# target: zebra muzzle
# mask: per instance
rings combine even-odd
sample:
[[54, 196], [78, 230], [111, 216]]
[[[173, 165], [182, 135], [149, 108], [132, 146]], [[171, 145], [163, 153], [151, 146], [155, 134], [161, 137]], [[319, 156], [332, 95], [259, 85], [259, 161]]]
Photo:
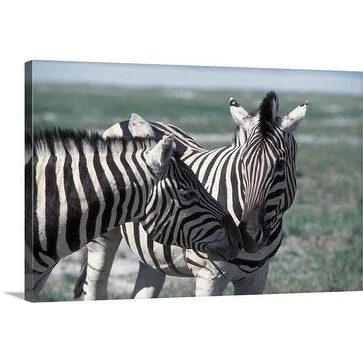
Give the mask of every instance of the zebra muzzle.
[[241, 250], [242, 246], [242, 240], [240, 232], [238, 228], [234, 222], [231, 216], [226, 215], [221, 222], [224, 228], [224, 233], [214, 242], [208, 244], [205, 251], [211, 260], [220, 261], [227, 261], [236, 258]]
[[265, 246], [268, 240], [269, 230], [258, 223], [254, 223], [242, 221], [241, 222], [238, 227], [242, 238], [243, 248], [246, 252], [251, 253], [255, 253], [259, 250]]

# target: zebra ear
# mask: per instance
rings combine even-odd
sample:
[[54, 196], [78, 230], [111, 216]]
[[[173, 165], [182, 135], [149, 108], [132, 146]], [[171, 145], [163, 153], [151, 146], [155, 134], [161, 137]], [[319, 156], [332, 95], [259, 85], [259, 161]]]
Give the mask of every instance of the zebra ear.
[[154, 138], [155, 136], [152, 128], [150, 124], [150, 123], [145, 120], [140, 116], [134, 113], [132, 113], [132, 114], [129, 121], [129, 130], [133, 137], [147, 137]]
[[176, 147], [174, 138], [173, 133], [167, 136], [163, 136], [162, 140], [159, 141], [153, 148], [148, 151], [146, 155], [146, 159], [147, 163], [151, 166], [155, 173], [157, 174], [161, 173], [163, 169], [170, 159]]
[[254, 123], [258, 121], [260, 115], [256, 114], [252, 114], [249, 113], [242, 107], [240, 105], [232, 96], [229, 100], [230, 111], [233, 119], [236, 124], [237, 124], [237, 128], [235, 134], [235, 143], [237, 139], [242, 146], [246, 140], [246, 133], [250, 130]]
[[297, 107], [293, 110], [287, 115], [283, 117], [280, 121], [280, 126], [282, 130], [288, 133], [290, 133], [294, 131], [302, 121], [304, 119], [307, 109], [308, 101], [305, 101], [305, 103]]
[[121, 127], [120, 123], [118, 123], [114, 125], [107, 129], [102, 133], [102, 137], [104, 138], [111, 137], [122, 137], [123, 135], [123, 131]]
[[242, 124], [244, 123], [246, 118], [248, 117], [249, 113], [243, 108], [240, 105], [232, 96], [229, 100], [230, 111], [233, 119], [236, 124]]

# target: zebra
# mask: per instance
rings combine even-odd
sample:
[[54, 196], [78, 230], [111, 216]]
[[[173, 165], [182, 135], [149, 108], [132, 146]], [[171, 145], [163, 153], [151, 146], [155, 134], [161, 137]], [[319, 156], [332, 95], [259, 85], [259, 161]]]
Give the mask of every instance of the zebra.
[[[221, 295], [229, 282], [233, 282], [235, 294], [254, 294], [263, 292], [267, 278], [269, 262], [278, 250], [282, 240], [282, 218], [284, 213], [293, 203], [296, 188], [295, 165], [297, 146], [292, 134], [304, 118], [307, 110], [307, 101], [282, 118], [277, 116], [278, 98], [272, 90], [263, 100], [258, 111], [250, 114], [232, 97], [229, 101], [230, 109], [236, 128], [232, 145], [213, 150], [206, 150], [192, 139], [188, 134], [172, 125], [151, 124], [158, 137], [170, 131], [175, 135], [178, 150], [183, 154], [182, 159], [189, 165], [206, 188], [231, 214], [242, 235], [244, 248], [236, 259], [231, 261], [217, 262], [202, 258], [191, 251], [174, 246], [163, 246], [155, 244], [137, 224], [125, 224], [111, 236], [101, 236], [97, 241], [98, 250], [89, 245], [89, 252], [75, 289], [75, 297], [79, 297], [82, 291], [82, 283], [86, 281], [84, 288], [87, 292], [86, 298], [94, 299], [107, 298], [107, 282], [115, 252], [122, 238], [139, 259], [139, 270], [132, 297], [158, 297], [166, 275], [186, 277], [196, 276], [196, 295]], [[122, 133], [128, 122], [114, 125], [114, 131]], [[105, 245], [103, 239], [108, 241], [107, 248], [98, 248]]]
[[60, 259], [78, 250], [96, 237], [128, 221], [139, 221], [145, 230], [159, 243], [176, 244], [195, 251], [216, 260], [236, 257], [241, 247], [240, 233], [231, 216], [207, 193], [194, 174], [175, 152], [175, 143], [173, 134], [165, 136], [159, 141], [149, 136], [121, 137], [109, 137], [105, 140], [101, 135], [80, 130], [55, 128], [42, 130], [26, 136], [25, 195], [25, 299], [32, 301], [37, 298], [53, 268]]

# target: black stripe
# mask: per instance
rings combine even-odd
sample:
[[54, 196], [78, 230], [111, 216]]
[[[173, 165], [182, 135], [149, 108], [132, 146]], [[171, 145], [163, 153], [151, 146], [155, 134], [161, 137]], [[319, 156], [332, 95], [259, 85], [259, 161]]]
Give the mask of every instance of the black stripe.
[[47, 255], [54, 260], [58, 260], [57, 251], [57, 240], [59, 228], [59, 219], [60, 207], [59, 192], [57, 184], [56, 173], [56, 164], [57, 158], [55, 155], [51, 155], [46, 166], [45, 171], [45, 198], [46, 202], [45, 205], [45, 233], [47, 241]]
[[[203, 240], [212, 235], [218, 230], [221, 228], [219, 226], [215, 224], [216, 220], [213, 218], [206, 218], [201, 222], [205, 227], [206, 228], [203, 235]], [[183, 223], [186, 224], [190, 221], [196, 220], [201, 216], [205, 214], [201, 213], [195, 213], [191, 217], [183, 219]], [[189, 227], [188, 232], [188, 237], [191, 235], [193, 230], [202, 226], [199, 222], [198, 225], [195, 223]], [[210, 228], [207, 229], [207, 225], [211, 222], [214, 227]]]
[[275, 177], [273, 183], [273, 185], [275, 185], [279, 183], [281, 183], [285, 181], [285, 173], [281, 173], [283, 174], [277, 175]]
[[[223, 155], [219, 161], [216, 169], [214, 169], [218, 172], [215, 172], [212, 178], [212, 186], [214, 186], [216, 182], [219, 182], [221, 179], [222, 174], [225, 178], [226, 176], [226, 170], [228, 161], [228, 157], [226, 160], [226, 156], [225, 152], [227, 148], [228, 147], [221, 149], [221, 152], [217, 154], [222, 155], [223, 152]], [[211, 168], [209, 168], [208, 173], [208, 177], [210, 176], [211, 172]], [[215, 163], [214, 161], [210, 163], [211, 167], [213, 167]], [[205, 184], [208, 179], [206, 179], [202, 184], [205, 185]], [[216, 181], [216, 177], [217, 179], [219, 181]], [[222, 164], [222, 169], [221, 167]]]
[[[110, 145], [108, 145], [107, 148], [107, 154], [106, 161], [116, 183], [117, 190], [119, 195], [119, 201], [116, 212], [116, 217], [115, 221], [114, 226], [117, 226], [122, 216], [122, 208], [125, 201], [126, 194], [125, 189], [125, 183], [121, 172], [118, 168], [113, 158], [113, 156]], [[121, 154], [120, 157], [122, 156]]]
[[[145, 189], [146, 187], [146, 194], [142, 194], [142, 189], [140, 185], [140, 182], [137, 182], [136, 185], [138, 190], [139, 200], [135, 214], [135, 216], [140, 216], [143, 212], [144, 202], [146, 202], [146, 200], [142, 200], [143, 198], [146, 199], [148, 194], [147, 186], [148, 186], [150, 177], [146, 176], [145, 170], [144, 169], [140, 164], [136, 157], [136, 153], [132, 153], [132, 160], [134, 164], [134, 166], [137, 170], [142, 180], [141, 182], [144, 187]], [[137, 148], [136, 144], [135, 146], [135, 150]]]
[[[25, 237], [25, 246], [33, 253], [30, 261], [25, 258], [25, 272], [28, 273], [33, 270], [32, 265], [32, 260], [34, 257], [34, 250], [33, 243], [35, 235], [34, 230], [34, 224], [32, 224], [36, 222], [36, 216], [34, 212], [36, 207], [36, 203], [33, 203], [33, 196], [36, 202], [36, 184], [32, 181], [34, 181], [33, 168], [33, 159], [31, 158], [25, 166], [25, 186], [25, 196], [24, 223], [25, 231], [24, 229]], [[27, 257], [28, 253], [25, 250], [24, 256]], [[33, 189], [33, 183], [34, 184], [35, 192]], [[36, 257], [39, 257], [38, 252]]]
[[[224, 153], [226, 148], [223, 148], [218, 150], [210, 161], [209, 164], [210, 167], [206, 169], [202, 179], [201, 181], [203, 185], [205, 185], [207, 181], [210, 174], [211, 170], [215, 163], [218, 158]], [[206, 157], [200, 165], [199, 165], [197, 170], [195, 174], [198, 175], [199, 175], [199, 180], [201, 176], [200, 174], [200, 171], [206, 161]], [[216, 170], [218, 170], [219, 165], [221, 164], [222, 160], [219, 160], [219, 162]]]
[[[232, 195], [233, 209], [236, 216], [239, 220], [242, 220], [243, 209], [242, 206], [242, 202], [239, 198], [239, 191], [243, 197], [243, 187], [242, 172], [240, 154], [238, 153], [233, 155], [233, 161], [231, 169], [232, 171], [231, 180], [231, 185], [236, 187], [232, 187]], [[242, 189], [241, 191], [237, 190], [238, 183], [238, 179], [242, 179], [240, 181], [240, 185]], [[221, 182], [223, 179], [223, 173], [220, 177]], [[224, 182], [220, 184], [222, 184], [226, 185], [226, 181], [222, 181]], [[228, 211], [227, 205], [226, 203], [226, 208]]]
[[[177, 269], [172, 260], [171, 248], [172, 247], [163, 245], [163, 251], [165, 258], [166, 261], [170, 270], [174, 272], [174, 274], [180, 275], [180, 271]], [[180, 252], [182, 252], [181, 250]]]
[[[268, 195], [267, 200], [271, 200], [277, 198], [278, 198], [284, 195], [285, 191], [284, 187], [283, 189], [278, 189], [273, 192], [270, 192]], [[266, 212], [271, 211], [271, 208], [277, 207], [276, 205], [274, 206], [269, 206], [266, 208]]]
[[170, 124], [166, 125], [161, 124], [152, 122], [153, 127], [156, 139], [156, 140], [160, 140], [164, 134], [168, 134], [171, 132], [175, 135], [176, 150], [180, 155], [184, 154], [188, 147], [192, 147], [200, 149], [202, 146], [198, 144], [195, 140], [191, 138], [191, 136], [184, 131], [175, 126]]
[[[27, 165], [25, 171], [25, 175], [30, 177], [32, 181], [32, 185], [26, 184], [27, 189], [26, 193], [26, 197], [31, 198], [27, 201], [28, 205], [32, 205], [33, 209], [30, 208], [25, 210], [26, 216], [26, 225], [30, 231], [26, 235], [26, 243], [28, 247], [33, 254], [33, 258], [35, 259], [37, 263], [46, 268], [49, 268], [49, 265], [41, 258], [40, 253], [47, 253], [42, 248], [40, 243], [39, 234], [39, 225], [36, 213], [37, 213], [37, 207], [38, 189], [36, 181], [36, 166], [38, 162], [38, 156], [34, 155]], [[32, 262], [30, 268], [35, 271]]]
[[96, 220], [100, 210], [100, 202], [92, 182], [87, 166], [86, 157], [83, 150], [79, 144], [79, 166], [80, 178], [85, 196], [88, 206], [88, 217], [86, 225], [86, 234], [87, 242], [91, 240], [95, 235]]
[[33, 194], [37, 192], [33, 190], [33, 183], [36, 190], [36, 184], [32, 182], [34, 181], [33, 168], [33, 159], [30, 159], [25, 166], [25, 194], [24, 192], [25, 198], [25, 212], [24, 216], [25, 220], [25, 241], [26, 245], [32, 250], [33, 233], [33, 220], [35, 223], [33, 211], [36, 207], [35, 202], [33, 205], [33, 196], [35, 201], [37, 196]]
[[96, 149], [94, 156], [93, 163], [95, 170], [103, 195], [105, 204], [104, 211], [102, 216], [101, 229], [101, 234], [106, 232], [110, 222], [111, 216], [112, 208], [114, 204], [114, 196], [108, 180], [101, 164], [99, 152]]
[[63, 171], [63, 177], [67, 206], [66, 233], [66, 242], [68, 246], [71, 251], [75, 251], [79, 249], [80, 243], [80, 226], [82, 213], [80, 199], [77, 191], [75, 185], [72, 167], [72, 158], [66, 148], [66, 156]]
[[260, 260], [254, 260], [242, 259], [238, 258], [231, 260], [228, 261], [229, 263], [237, 265], [240, 269], [246, 272], [253, 272], [254, 270], [252, 271], [244, 270], [244, 267], [252, 268], [256, 269], [261, 267], [271, 258], [275, 255], [281, 244], [282, 238], [274, 250], [264, 258]]
[[[187, 162], [188, 166], [191, 168], [195, 165], [193, 164], [199, 163], [199, 165], [196, 171], [195, 172], [196, 176], [200, 174], [200, 169], [204, 163], [206, 158], [209, 156], [210, 152], [208, 151], [204, 151], [199, 154], [198, 152], [198, 157], [196, 158], [192, 158], [194, 159], [190, 161], [186, 161], [189, 159], [185, 159], [184, 162]], [[194, 157], [194, 154], [193, 155]]]
[[[224, 155], [223, 160], [222, 159], [220, 164], [223, 162], [221, 170], [218, 165], [218, 172], [214, 174], [212, 181], [212, 183], [213, 187], [216, 183], [219, 183], [219, 194], [217, 199], [225, 209], [226, 211], [228, 206], [227, 199], [227, 185], [225, 181], [229, 176], [232, 180], [232, 185], [238, 186], [237, 181], [237, 180], [230, 175], [227, 175], [227, 169], [229, 158], [228, 156]], [[234, 176], [235, 170], [232, 165], [231, 174], [232, 172]], [[233, 192], [237, 192], [237, 188], [233, 188]]]
[[[154, 213], [152, 218], [147, 225], [148, 228], [152, 222], [159, 226], [169, 225], [170, 222], [174, 222], [169, 231], [165, 228], [161, 231], [154, 233], [155, 235], [162, 236], [162, 241], [158, 239], [158, 242], [166, 243], [168, 239], [172, 237], [175, 229], [175, 224], [178, 222], [180, 210], [177, 209], [176, 212], [174, 211], [175, 203], [171, 203], [169, 211], [166, 210], [166, 202], [167, 198], [171, 198], [173, 194], [168, 184], [165, 184], [162, 190], [159, 184], [158, 189], [158, 197], [154, 200], [152, 211], [161, 211], [158, 213]], [[170, 218], [171, 214], [173, 217], [172, 221]], [[160, 198], [162, 203], [160, 207], [160, 205]]]
[[171, 221], [172, 222], [169, 218], [168, 220], [161, 224], [160, 223], [161, 230], [158, 231], [158, 242], [166, 245], [170, 245], [172, 242], [172, 240], [166, 237], [171, 236], [173, 236], [173, 232], [174, 230], [173, 226], [175, 225], [171, 225]]
[[[154, 243], [155, 243], [147, 234], [147, 246], [149, 254], [157, 270], [162, 270], [158, 261], [155, 255], [154, 250]], [[139, 224], [135, 223], [134, 224], [134, 228], [141, 228], [141, 226]], [[135, 243], [136, 245], [140, 243], [140, 240], [135, 239]]]
[[276, 229], [275, 229], [271, 235], [270, 234], [269, 240], [267, 244], [267, 246], [272, 244], [277, 238], [280, 235], [282, 226], [282, 221], [280, 218], [279, 225]]
[[[141, 248], [141, 244], [139, 243], [135, 243], [138, 253], [138, 255], [142, 262], [146, 265], [147, 265], [147, 263], [145, 259], [144, 255]], [[133, 223], [134, 235], [134, 240], [136, 241], [140, 241], [140, 234], [139, 227], [137, 223]]]
[[[163, 225], [164, 222], [170, 218], [170, 214], [167, 213], [166, 208], [166, 199], [173, 196], [172, 190], [169, 185], [165, 182], [163, 190], [161, 187], [160, 182], [157, 186], [157, 194], [153, 201], [153, 204], [148, 208], [152, 211], [160, 211], [159, 214], [154, 213], [143, 226], [145, 230], [148, 230], [152, 224], [156, 221], [158, 225]], [[163, 217], [162, 213], [166, 213]], [[176, 220], [174, 217], [174, 223]], [[161, 206], [159, 205], [161, 201]], [[151, 216], [146, 216], [149, 217]], [[168, 236], [163, 236], [166, 237]]]
[[188, 263], [191, 264], [200, 268], [204, 268], [204, 265], [200, 264], [195, 261], [191, 260], [188, 256], [186, 259], [187, 264]]
[[[129, 236], [127, 230], [126, 226], [125, 224], [121, 224], [120, 227], [121, 232], [124, 239], [129, 248], [131, 249]], [[134, 227], [132, 228], [135, 228], [136, 223], [134, 223]]]
[[129, 191], [127, 192], [131, 194], [126, 209], [126, 213], [125, 217], [126, 221], [130, 221], [132, 218], [132, 210], [135, 202], [135, 198], [138, 193], [137, 194], [136, 189], [138, 189], [138, 184], [134, 183], [131, 183], [131, 187]]
[[132, 139], [133, 137], [129, 129], [129, 119], [128, 121], [120, 122], [119, 124], [122, 131], [123, 137], [128, 139]]
[[[127, 192], [132, 194], [131, 195], [129, 199], [128, 204], [126, 207], [126, 215], [122, 217], [124, 217], [126, 221], [129, 221], [132, 217], [131, 213], [135, 202], [135, 198], [136, 194], [141, 196], [141, 190], [139, 184], [135, 181], [137, 180], [133, 169], [132, 165], [129, 164], [125, 156], [123, 155], [121, 159], [122, 164], [125, 169], [125, 171], [129, 178], [131, 185], [131, 190]], [[132, 146], [133, 144], [134, 151], [135, 149], [135, 145], [133, 142]], [[137, 189], [137, 193], [135, 189], [135, 187]]]

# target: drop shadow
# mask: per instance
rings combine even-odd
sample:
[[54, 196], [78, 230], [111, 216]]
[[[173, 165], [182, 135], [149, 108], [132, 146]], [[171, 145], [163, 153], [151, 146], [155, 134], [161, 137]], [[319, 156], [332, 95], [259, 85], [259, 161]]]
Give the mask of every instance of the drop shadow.
[[14, 297], [20, 299], [24, 300], [24, 292], [3, 292], [6, 294]]

